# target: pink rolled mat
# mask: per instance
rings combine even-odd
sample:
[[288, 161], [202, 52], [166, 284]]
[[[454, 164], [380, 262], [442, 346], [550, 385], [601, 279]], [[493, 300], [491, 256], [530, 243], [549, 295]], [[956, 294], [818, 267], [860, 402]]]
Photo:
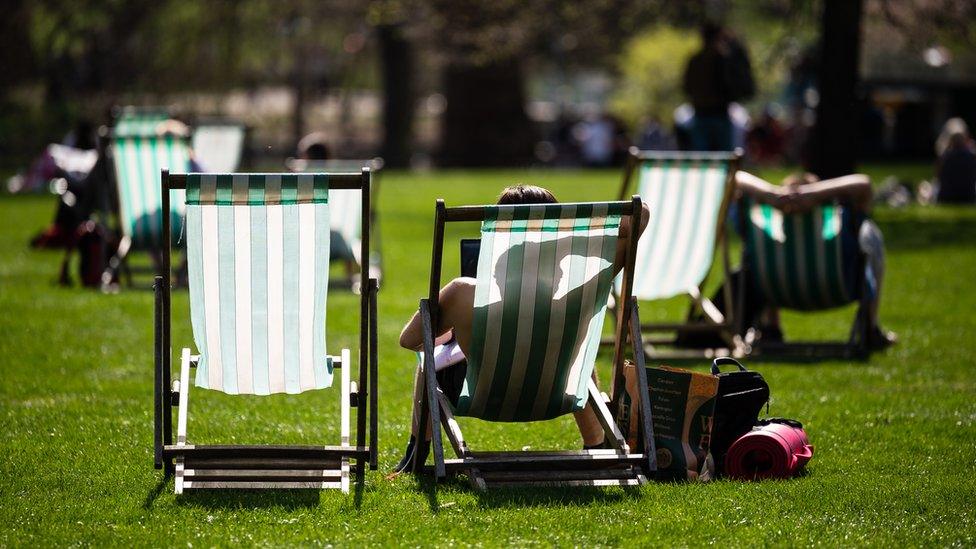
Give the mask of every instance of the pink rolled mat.
[[810, 444], [805, 432], [796, 421], [794, 425], [783, 423], [772, 423], [755, 428], [738, 439], [732, 444], [725, 458], [724, 465], [726, 475], [732, 478], [743, 480], [758, 480], [770, 478], [790, 478], [797, 474], [812, 457], [814, 448]]

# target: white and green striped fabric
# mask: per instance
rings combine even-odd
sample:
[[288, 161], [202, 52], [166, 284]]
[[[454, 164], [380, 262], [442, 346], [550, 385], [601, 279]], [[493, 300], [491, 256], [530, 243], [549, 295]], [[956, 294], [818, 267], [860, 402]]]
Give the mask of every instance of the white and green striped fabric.
[[457, 414], [495, 421], [530, 421], [550, 419], [585, 407], [588, 383], [593, 369], [613, 278], [613, 266], [622, 205], [616, 204], [546, 204], [540, 205], [491, 206], [481, 228], [482, 236], [474, 305], [473, 332], [464, 384], [456, 408]]
[[231, 173], [236, 171], [240, 165], [243, 149], [246, 129], [243, 125], [228, 123], [221, 124], [215, 123], [198, 125], [193, 129], [192, 147], [201, 170], [211, 173]]
[[742, 201], [745, 220], [744, 241], [749, 270], [758, 287], [771, 305], [802, 310], [818, 310], [840, 306], [851, 302], [853, 293], [846, 282], [843, 266], [843, 208], [837, 205], [826, 205], [804, 213], [787, 215], [770, 205], [762, 204], [747, 199]]
[[325, 336], [329, 257], [329, 209], [328, 176], [323, 174], [238, 174], [224, 175], [188, 174], [186, 197], [187, 210], [186, 231], [191, 319], [195, 343], [200, 355], [195, 385], [232, 394], [295, 393], [332, 386], [332, 365], [327, 356]]
[[685, 294], [698, 287], [708, 274], [713, 260], [716, 235], [723, 202], [729, 183], [730, 160], [692, 160], [656, 159], [642, 161], [639, 167], [638, 193], [650, 209], [648, 225], [640, 237], [635, 263], [634, 294], [638, 299], [647, 300], [662, 299]]
[[143, 111], [123, 108], [115, 123], [113, 130], [113, 135], [118, 136], [147, 136], [156, 135], [158, 125], [171, 117], [164, 109]]
[[[162, 243], [162, 203], [160, 181], [162, 169], [168, 169], [172, 172], [188, 172], [190, 162], [189, 149], [184, 138], [176, 136], [131, 135], [127, 136], [113, 136], [112, 151], [119, 204], [120, 224], [123, 235], [131, 237], [133, 247], [141, 249], [159, 248]], [[174, 239], [178, 236], [179, 220], [183, 211], [182, 191], [174, 191], [174, 197], [171, 201], [171, 225]]]

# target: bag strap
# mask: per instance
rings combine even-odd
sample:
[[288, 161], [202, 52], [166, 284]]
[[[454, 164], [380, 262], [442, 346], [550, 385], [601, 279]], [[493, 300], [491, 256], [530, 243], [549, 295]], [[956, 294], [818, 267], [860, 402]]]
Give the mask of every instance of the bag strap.
[[738, 367], [739, 371], [748, 371], [740, 362], [735, 359], [731, 357], [720, 357], [714, 359], [712, 363], [711, 370], [712, 375], [719, 375], [721, 371], [720, 367], [724, 365], [734, 365]]

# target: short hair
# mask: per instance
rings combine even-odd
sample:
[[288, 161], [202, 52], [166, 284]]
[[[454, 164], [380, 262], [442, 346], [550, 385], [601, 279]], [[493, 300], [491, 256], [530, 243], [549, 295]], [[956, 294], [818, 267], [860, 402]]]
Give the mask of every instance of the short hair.
[[557, 203], [558, 201], [550, 191], [542, 187], [533, 185], [517, 184], [517, 185], [506, 187], [499, 196], [496, 204], [503, 205], [528, 204], [544, 204]]
[[815, 174], [808, 172], [804, 172], [800, 173], [794, 173], [787, 176], [783, 181], [783, 185], [788, 187], [793, 186], [798, 186], [817, 182], [819, 179]]

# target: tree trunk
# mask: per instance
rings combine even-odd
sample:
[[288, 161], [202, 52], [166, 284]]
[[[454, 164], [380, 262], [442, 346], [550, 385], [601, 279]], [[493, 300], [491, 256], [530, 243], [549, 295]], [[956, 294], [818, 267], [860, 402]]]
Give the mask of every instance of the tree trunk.
[[411, 150], [413, 130], [415, 95], [413, 77], [414, 70], [412, 46], [404, 37], [400, 25], [383, 25], [376, 28], [380, 49], [381, 73], [384, 96], [383, 119], [384, 135], [381, 153], [387, 167], [405, 167], [409, 165]]
[[444, 73], [444, 90], [447, 102], [442, 125], [440, 164], [448, 166], [499, 166], [524, 165], [531, 161], [536, 132], [525, 112], [524, 84], [519, 60], [512, 58], [485, 65], [473, 65], [461, 62], [450, 63]]
[[810, 169], [821, 178], [827, 178], [854, 173], [857, 163], [859, 111], [857, 97], [858, 71], [863, 0], [825, 0], [822, 21], [821, 56], [818, 79], [819, 97], [816, 122], [811, 138], [810, 157]]

